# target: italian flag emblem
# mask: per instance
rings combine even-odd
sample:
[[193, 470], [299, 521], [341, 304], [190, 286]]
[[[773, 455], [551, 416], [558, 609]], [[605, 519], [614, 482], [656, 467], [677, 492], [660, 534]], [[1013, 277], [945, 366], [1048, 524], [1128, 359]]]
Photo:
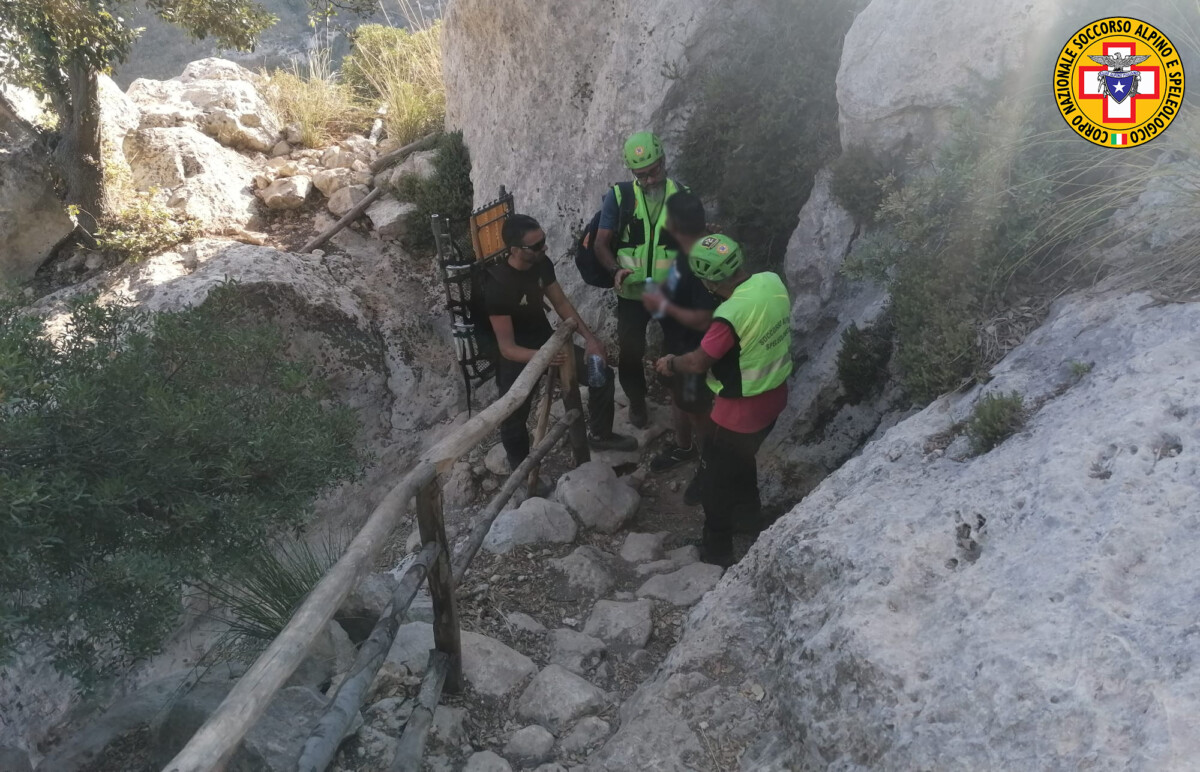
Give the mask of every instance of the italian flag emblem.
[[1110, 145], [1117, 146], [1123, 146], [1128, 144], [1127, 135], [1123, 133], [1110, 132]]

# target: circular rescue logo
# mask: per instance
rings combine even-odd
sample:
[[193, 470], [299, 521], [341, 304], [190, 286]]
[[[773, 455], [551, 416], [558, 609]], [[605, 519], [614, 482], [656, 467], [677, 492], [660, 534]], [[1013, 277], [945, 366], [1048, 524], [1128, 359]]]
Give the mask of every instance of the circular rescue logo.
[[1126, 148], [1145, 144], [1163, 132], [1179, 113], [1184, 93], [1184, 70], [1177, 51], [1164, 33], [1148, 23], [1130, 17], [1116, 17], [1099, 20], [1080, 29], [1065, 45], [1058, 58], [1054, 75], [1054, 92], [1059, 111], [1074, 131], [1094, 144], [1114, 148]]

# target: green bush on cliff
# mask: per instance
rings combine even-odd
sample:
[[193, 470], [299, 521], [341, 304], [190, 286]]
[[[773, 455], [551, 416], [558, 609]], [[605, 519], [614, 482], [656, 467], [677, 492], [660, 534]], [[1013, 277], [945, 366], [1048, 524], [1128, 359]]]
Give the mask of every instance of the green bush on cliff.
[[434, 245], [430, 223], [430, 215], [437, 214], [447, 217], [457, 224], [465, 223], [472, 210], [473, 188], [470, 176], [471, 158], [460, 131], [443, 134], [438, 140], [437, 153], [434, 159], [434, 173], [429, 179], [421, 179], [415, 176], [403, 176], [399, 183], [397, 193], [401, 199], [415, 203], [418, 209], [410, 216], [410, 246], [429, 251]]
[[705, 199], [717, 202], [721, 228], [742, 242], [757, 268], [780, 265], [799, 211], [809, 194], [817, 170], [838, 152], [838, 109], [834, 82], [841, 55], [842, 40], [855, 15], [866, 2], [834, 0], [770, 0], [761, 16], [740, 21], [730, 32], [731, 43], [700, 68], [701, 95], [684, 132], [675, 172]]
[[0, 307], [0, 500], [5, 501], [5, 532], [0, 544], [1, 651], [9, 649], [19, 633], [35, 633], [51, 641], [60, 663], [85, 677], [154, 651], [180, 615], [181, 588], [235, 569], [280, 530], [302, 523], [317, 493], [355, 474], [362, 461], [354, 446], [358, 423], [350, 409], [330, 404], [327, 385], [308, 363], [288, 361], [285, 342], [274, 327], [245, 321], [244, 302], [235, 285], [214, 289], [205, 304], [187, 311], [151, 315], [83, 300], [72, 304], [69, 323], [60, 338], [47, 338], [42, 320], [23, 314], [11, 301]]
[[1023, 397], [1016, 391], [1006, 394], [990, 394], [983, 397], [976, 403], [971, 417], [967, 423], [966, 432], [973, 453], [979, 455], [990, 451], [1023, 427], [1026, 418]]
[[893, 350], [892, 340], [893, 328], [889, 313], [873, 324], [862, 328], [853, 323], [843, 332], [837, 358], [837, 374], [849, 404], [857, 404], [876, 393], [886, 383], [888, 376], [888, 366]]
[[1014, 108], [1007, 98], [966, 106], [956, 115], [949, 137], [934, 151], [909, 157], [903, 181], [892, 180], [877, 211], [877, 226], [857, 242], [843, 270], [852, 277], [873, 279], [889, 286], [896, 329], [896, 365], [907, 392], [921, 403], [970, 383], [1002, 356], [1028, 326], [1028, 315], [1022, 316], [1012, 331], [1000, 330], [1007, 310], [1016, 306], [1043, 307], [1054, 294], [1069, 286], [1076, 268], [1063, 250], [1073, 239], [1094, 229], [1111, 210], [1112, 198], [1093, 195], [1111, 181], [1111, 170], [1083, 143], [1072, 143], [1060, 118], [1038, 114], [998, 135], [995, 129]]

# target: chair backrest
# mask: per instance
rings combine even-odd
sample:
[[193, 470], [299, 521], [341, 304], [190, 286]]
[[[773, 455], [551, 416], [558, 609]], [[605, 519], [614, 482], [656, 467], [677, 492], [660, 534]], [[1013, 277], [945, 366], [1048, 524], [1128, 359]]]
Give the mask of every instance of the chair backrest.
[[503, 254], [506, 250], [502, 235], [502, 229], [505, 221], [514, 212], [514, 202], [512, 194], [507, 192], [504, 186], [501, 186], [499, 198], [474, 211], [470, 217], [469, 228], [473, 250], [477, 260], [486, 262]]

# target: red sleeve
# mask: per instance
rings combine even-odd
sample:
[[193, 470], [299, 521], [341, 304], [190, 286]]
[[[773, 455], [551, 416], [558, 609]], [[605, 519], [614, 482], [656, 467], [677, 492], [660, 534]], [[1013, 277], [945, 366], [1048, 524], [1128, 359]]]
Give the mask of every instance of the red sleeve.
[[735, 347], [736, 341], [733, 331], [729, 324], [720, 319], [714, 319], [700, 344], [701, 348], [711, 357], [718, 360], [722, 358]]

